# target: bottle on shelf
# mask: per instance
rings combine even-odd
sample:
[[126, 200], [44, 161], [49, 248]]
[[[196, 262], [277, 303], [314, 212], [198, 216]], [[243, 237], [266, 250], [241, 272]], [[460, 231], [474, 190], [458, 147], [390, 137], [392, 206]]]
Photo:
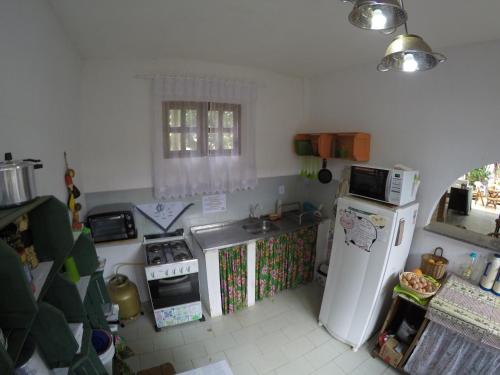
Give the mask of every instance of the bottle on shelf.
[[482, 277], [481, 278], [479, 286], [484, 290], [490, 291], [493, 287], [499, 271], [500, 267], [500, 254], [495, 253], [488, 262], [485, 269]]
[[464, 269], [462, 273], [463, 278], [470, 280], [474, 270], [477, 260], [477, 253], [475, 252], [471, 252], [465, 264]]
[[500, 296], [500, 269], [497, 274], [496, 280], [493, 286], [492, 291], [495, 295]]

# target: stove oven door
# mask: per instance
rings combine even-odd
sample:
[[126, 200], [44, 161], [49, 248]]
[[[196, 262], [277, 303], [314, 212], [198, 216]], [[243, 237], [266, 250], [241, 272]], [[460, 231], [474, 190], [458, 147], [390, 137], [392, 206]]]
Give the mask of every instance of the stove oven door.
[[156, 310], [187, 304], [200, 301], [198, 277], [197, 273], [190, 274], [174, 277], [157, 280], [148, 281], [153, 307]]

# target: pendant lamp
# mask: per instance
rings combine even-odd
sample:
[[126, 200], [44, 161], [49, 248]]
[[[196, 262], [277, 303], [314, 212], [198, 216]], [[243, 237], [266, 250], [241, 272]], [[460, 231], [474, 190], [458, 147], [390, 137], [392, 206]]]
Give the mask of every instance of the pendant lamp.
[[425, 71], [433, 68], [440, 63], [446, 61], [446, 57], [439, 53], [433, 52], [429, 45], [419, 36], [406, 33], [398, 36], [390, 43], [386, 50], [385, 55], [377, 67], [378, 70], [383, 72], [392, 70], [393, 71], [411, 72], [420, 71]]
[[341, 0], [345, 3], [353, 3], [353, 8], [348, 18], [351, 24], [362, 29], [373, 30], [377, 30], [390, 33], [394, 31], [399, 26], [405, 23], [407, 19], [407, 13], [401, 5], [399, 0]]

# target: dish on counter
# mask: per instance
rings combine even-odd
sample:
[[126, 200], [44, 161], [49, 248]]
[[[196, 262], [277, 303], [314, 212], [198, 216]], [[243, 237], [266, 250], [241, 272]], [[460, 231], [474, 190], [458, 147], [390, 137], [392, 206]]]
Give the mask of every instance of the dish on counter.
[[440, 286], [439, 282], [427, 275], [418, 275], [413, 272], [404, 272], [399, 275], [400, 285], [402, 288], [415, 294], [421, 298], [429, 298], [435, 294], [438, 290]]

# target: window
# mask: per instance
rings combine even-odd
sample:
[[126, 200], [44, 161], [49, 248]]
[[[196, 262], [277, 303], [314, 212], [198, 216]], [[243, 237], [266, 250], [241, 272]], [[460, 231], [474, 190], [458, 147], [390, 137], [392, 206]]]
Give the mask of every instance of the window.
[[164, 158], [172, 158], [200, 156], [240, 155], [240, 136], [241, 104], [197, 102], [173, 101], [163, 102], [164, 143]]
[[257, 186], [257, 179], [255, 155], [255, 127], [257, 92], [257, 84], [240, 80], [209, 76], [169, 75], [158, 74], [152, 79], [151, 98], [153, 140], [152, 145], [154, 194], [156, 199], [168, 199], [249, 189]]

